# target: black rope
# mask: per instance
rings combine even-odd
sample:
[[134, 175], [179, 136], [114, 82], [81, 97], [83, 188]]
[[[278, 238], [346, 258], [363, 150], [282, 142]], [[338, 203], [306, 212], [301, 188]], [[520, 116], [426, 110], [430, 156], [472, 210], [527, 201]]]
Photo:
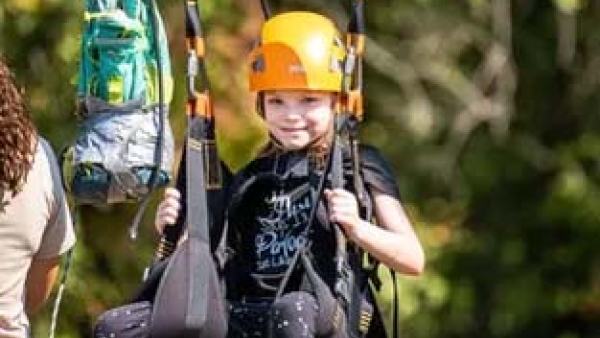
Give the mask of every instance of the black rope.
[[261, 0], [261, 7], [265, 21], [271, 17], [271, 11], [268, 2], [268, 0]]
[[158, 87], [158, 103], [159, 117], [158, 144], [155, 150], [155, 164], [148, 182], [148, 190], [144, 196], [131, 225], [129, 229], [130, 239], [135, 240], [137, 237], [139, 225], [151, 199], [152, 194], [156, 189], [159, 179], [159, 173], [162, 167], [164, 145], [165, 141], [164, 139], [166, 128], [166, 120], [164, 90], [164, 76], [161, 55], [159, 35], [161, 35], [158, 9], [155, 0], [147, 0], [146, 5], [152, 17], [150, 22], [153, 33], [153, 44], [155, 52], [155, 58], [157, 65]]

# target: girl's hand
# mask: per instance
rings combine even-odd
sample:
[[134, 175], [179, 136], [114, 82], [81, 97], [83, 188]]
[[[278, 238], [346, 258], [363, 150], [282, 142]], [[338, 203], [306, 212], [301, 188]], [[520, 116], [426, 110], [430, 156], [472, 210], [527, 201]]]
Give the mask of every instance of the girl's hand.
[[160, 203], [157, 209], [155, 220], [155, 227], [158, 233], [161, 234], [166, 226], [171, 225], [175, 223], [179, 214], [181, 207], [180, 200], [181, 196], [180, 192], [176, 188], [169, 187], [165, 189], [163, 200]]
[[356, 235], [363, 222], [359, 214], [358, 204], [355, 195], [343, 189], [334, 189], [332, 190], [326, 189], [325, 194], [328, 204], [330, 221], [339, 224], [350, 239], [356, 238]]

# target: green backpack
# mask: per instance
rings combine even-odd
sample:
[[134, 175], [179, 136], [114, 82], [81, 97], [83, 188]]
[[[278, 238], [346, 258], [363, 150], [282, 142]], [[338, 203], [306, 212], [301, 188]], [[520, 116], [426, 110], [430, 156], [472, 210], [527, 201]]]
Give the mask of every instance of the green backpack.
[[152, 188], [166, 185], [172, 179], [173, 151], [173, 139], [168, 120], [168, 108], [172, 95], [173, 82], [167, 41], [162, 20], [153, 0], [87, 0], [84, 25], [81, 40], [81, 53], [77, 87], [79, 133], [74, 143], [63, 154], [63, 177], [67, 189], [79, 204], [103, 204], [136, 201], [150, 192]]

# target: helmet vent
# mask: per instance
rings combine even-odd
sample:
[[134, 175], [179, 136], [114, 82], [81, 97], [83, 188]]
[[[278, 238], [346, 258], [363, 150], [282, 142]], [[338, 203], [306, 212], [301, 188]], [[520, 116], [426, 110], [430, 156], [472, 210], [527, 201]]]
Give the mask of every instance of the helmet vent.
[[261, 54], [256, 56], [251, 65], [251, 68], [253, 72], [263, 72], [265, 69], [265, 64], [264, 55]]

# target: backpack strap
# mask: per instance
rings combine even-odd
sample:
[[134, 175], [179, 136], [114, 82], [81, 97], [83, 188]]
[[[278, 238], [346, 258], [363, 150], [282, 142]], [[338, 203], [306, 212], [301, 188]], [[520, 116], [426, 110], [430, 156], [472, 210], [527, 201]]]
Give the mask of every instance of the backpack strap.
[[[63, 260], [63, 270], [60, 279], [57, 293], [54, 299], [49, 330], [49, 338], [54, 338], [58, 321], [59, 314], [64, 292], [66, 288], [67, 279], [71, 270], [74, 252], [76, 244], [67, 251]], [[55, 199], [63, 194], [63, 185], [57, 183], [55, 179], [61, 177], [56, 161], [54, 152], [51, 146], [43, 137], [39, 136], [38, 139], [38, 146], [41, 147], [48, 162], [54, 184], [53, 185]], [[69, 211], [71, 215], [74, 229], [77, 229], [80, 221], [79, 212], [79, 206], [73, 206]]]

